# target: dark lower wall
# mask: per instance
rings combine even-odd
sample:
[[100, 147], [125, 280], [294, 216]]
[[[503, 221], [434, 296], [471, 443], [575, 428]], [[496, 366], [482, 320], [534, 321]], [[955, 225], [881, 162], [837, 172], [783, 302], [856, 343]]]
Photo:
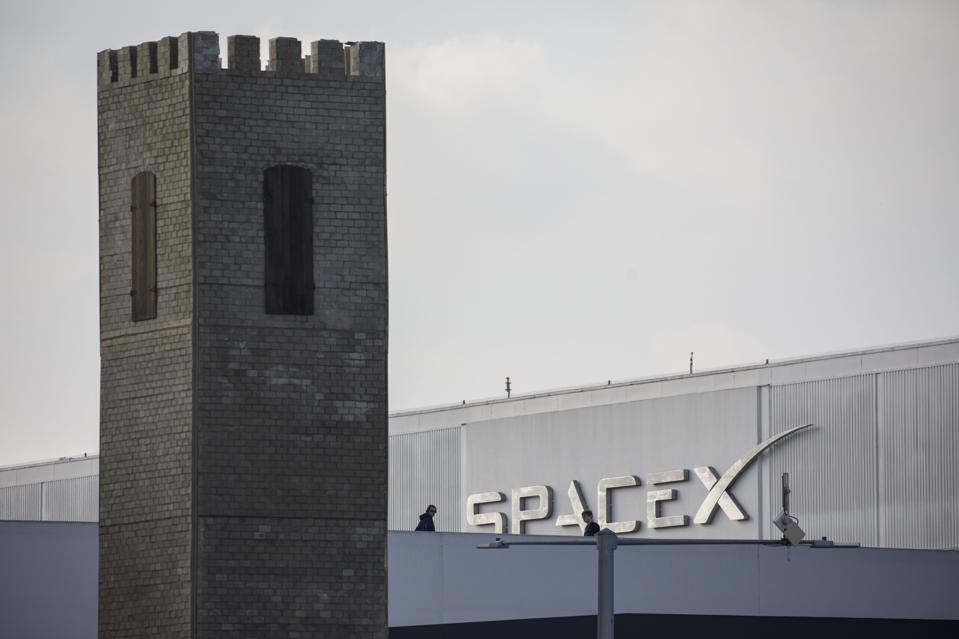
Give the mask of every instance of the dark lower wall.
[[[837, 618], [734, 616], [708, 615], [652, 615], [626, 614], [616, 616], [615, 631], [618, 638], [671, 636], [736, 637], [775, 637], [779, 639], [845, 639], [849, 637], [886, 636], [916, 636], [928, 639], [956, 637], [959, 633], [959, 622], [951, 621]], [[389, 634], [390, 639], [511, 639], [531, 639], [541, 637], [553, 639], [587, 639], [596, 637], [596, 618], [588, 616], [513, 620], [489, 622], [400, 627], [391, 628]]]
[[[0, 521], [0, 636], [4, 639], [94, 639], [97, 632], [97, 524], [90, 523]], [[719, 614], [619, 614], [616, 623], [617, 637], [694, 636], [749, 638], [767, 636], [788, 639], [874, 636], [959, 637], [959, 620], [914, 619], [878, 619], [870, 616], [850, 617]], [[583, 638], [595, 637], [595, 616], [588, 614], [510, 620], [393, 626], [388, 633], [392, 639], [484, 639]], [[261, 533], [260, 522], [247, 520], [242, 528], [227, 520], [201, 533], [202, 539], [216, 541], [210, 536], [233, 535], [250, 550], [249, 554], [268, 553], [279, 544], [276, 528]], [[427, 565], [404, 562], [399, 558], [411, 550], [403, 540], [413, 533], [391, 533], [391, 581], [397, 589], [420, 590], [431, 576]], [[276, 583], [277, 593], [293, 589], [296, 578], [308, 579], [329, 554], [337, 552], [335, 529], [330, 529], [320, 544], [300, 532], [296, 543], [305, 554], [314, 553], [313, 563], [295, 567], [288, 584]], [[475, 582], [475, 573], [461, 572], [456, 592], [448, 592], [448, 599], [467, 598], [475, 603], [469, 611], [464, 607], [447, 615], [466, 614], [493, 616], [504, 611], [503, 602], [484, 600], [483, 585]], [[926, 589], [913, 587], [900, 598], [940, 599], [945, 602], [941, 613], [954, 616], [955, 589], [939, 579], [925, 579]], [[356, 614], [354, 605], [344, 600], [326, 599], [318, 591], [305, 601], [344, 621]], [[881, 551], [902, 574], [922, 572], [922, 563], [914, 552]], [[591, 575], [581, 575], [575, 587], [584, 597], [583, 611], [595, 605], [595, 583]], [[396, 598], [392, 613], [398, 618], [409, 618], [421, 612], [413, 608], [414, 603]], [[283, 600], [269, 603], [273, 611], [296, 623], [295, 605]], [[522, 557], [537, 550], [492, 551], [522, 567]], [[358, 595], [358, 589], [343, 581], [339, 596], [344, 599]], [[842, 611], [853, 610], [855, 593], [836, 602]], [[877, 608], [875, 614], [901, 612], [907, 603]], [[729, 595], [747, 601], [752, 590], [735, 587]], [[557, 601], [563, 587], [555, 577], [549, 591]], [[438, 542], [443, 534], [418, 533], [423, 542]], [[625, 593], [617, 601], [621, 609], [637, 602]], [[254, 633], [257, 638], [279, 633], [263, 626]], [[531, 610], [536, 603], [519, 601], [515, 611]], [[881, 588], [895, 592], [899, 585], [887, 581]], [[230, 587], [224, 584], [216, 595], [230, 596]], [[455, 554], [443, 553], [444, 559], [456, 565]], [[369, 541], [359, 537], [351, 541], [359, 547]], [[703, 597], [697, 605], [701, 608], [713, 605]], [[327, 636], [364, 636], [349, 632]], [[491, 551], [475, 551], [484, 557]]]
[[[955, 596], [959, 591], [959, 553], [945, 551], [728, 545], [641, 546], [622, 545], [615, 552], [615, 603], [618, 613], [756, 618], [844, 618], [959, 619]], [[390, 532], [390, 626], [407, 627], [479, 622], [497, 619], [532, 619], [589, 616], [595, 614], [597, 598], [597, 554], [594, 546], [519, 546], [493, 550], [476, 548], [495, 539], [491, 534]], [[523, 536], [524, 541], [556, 541], [556, 537]], [[518, 538], [506, 534], [505, 542]]]
[[97, 543], [98, 529], [95, 523], [25, 522], [0, 521], [0, 637], [7, 639], [93, 639], [97, 636]]

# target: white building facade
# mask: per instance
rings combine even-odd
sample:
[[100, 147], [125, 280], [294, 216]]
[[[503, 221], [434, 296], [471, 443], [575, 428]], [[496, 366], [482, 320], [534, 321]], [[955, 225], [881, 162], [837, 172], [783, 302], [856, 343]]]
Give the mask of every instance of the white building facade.
[[0, 520], [35, 521], [98, 522], [99, 501], [98, 496], [99, 460], [98, 455], [81, 455], [74, 457], [68, 457], [0, 468]]
[[[600, 523], [630, 537], [776, 539], [781, 535], [770, 522], [782, 509], [781, 474], [789, 472], [790, 509], [808, 535], [886, 548], [959, 549], [959, 338], [717, 370], [614, 383], [392, 414], [390, 422], [390, 530], [412, 530], [427, 504], [437, 505], [436, 528], [441, 531], [581, 535], [580, 510], [591, 509]], [[97, 521], [98, 457], [91, 455], [0, 469], [0, 520]]]
[[924, 549], [959, 549], [959, 338], [564, 390], [440, 408], [393, 413], [390, 425], [390, 529], [411, 530], [428, 503], [438, 506], [438, 531], [580, 535], [580, 510], [591, 509], [600, 523], [626, 535], [640, 537], [778, 539], [781, 533], [770, 523], [782, 508], [782, 474], [789, 473], [790, 510], [810, 538], [826, 537], [876, 547]]

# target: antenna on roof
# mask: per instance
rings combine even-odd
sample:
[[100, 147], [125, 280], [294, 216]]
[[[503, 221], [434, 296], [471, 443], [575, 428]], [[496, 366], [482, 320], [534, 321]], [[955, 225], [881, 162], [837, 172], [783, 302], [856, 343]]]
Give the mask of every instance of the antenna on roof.
[[782, 501], [782, 509], [785, 514], [789, 516], [789, 496], [791, 492], [789, 485], [789, 472], [783, 472], [781, 479]]
[[506, 378], [506, 384], [505, 389], [507, 394], [507, 398], [510, 398], [511, 392], [511, 385], [510, 378], [508, 375]]
[[694, 353], [690, 351], [689, 368], [689, 373], [692, 374], [693, 372], [693, 357]]
[[790, 514], [789, 501], [789, 496], [791, 492], [789, 485], [789, 472], [783, 472], [781, 479], [782, 501], [782, 512], [773, 520], [773, 524], [783, 533], [783, 542], [792, 545], [798, 545], [805, 536], [805, 532], [800, 527], [798, 518]]

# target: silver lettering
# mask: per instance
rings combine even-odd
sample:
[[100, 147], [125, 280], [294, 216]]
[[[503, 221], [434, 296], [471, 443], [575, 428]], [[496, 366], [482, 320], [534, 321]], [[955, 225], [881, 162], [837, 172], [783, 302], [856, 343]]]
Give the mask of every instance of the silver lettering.
[[[512, 505], [511, 534], [523, 534], [524, 521], [547, 519], [551, 515], [552, 490], [549, 486], [540, 485], [517, 488], [512, 490], [511, 507]], [[529, 498], [538, 498], [538, 505], [535, 509], [523, 509], [523, 500]]]
[[[659, 509], [659, 502], [674, 500], [677, 494], [675, 489], [666, 489], [662, 490], [648, 490], [647, 495], [647, 513], [648, 525], [651, 529], [684, 526], [688, 526], [688, 517], [684, 515], [660, 516]], [[674, 470], [647, 474], [647, 484], [654, 485], [686, 481], [689, 477], [686, 469]]]
[[[794, 427], [771, 437], [753, 447], [743, 456], [734, 462], [720, 479], [715, 479], [715, 475], [709, 467], [701, 467], [696, 469], [701, 481], [705, 484], [712, 479], [712, 483], [708, 488], [708, 492], [694, 518], [696, 524], [708, 524], [712, 517], [718, 503], [722, 501], [723, 497], [727, 497], [727, 491], [743, 470], [749, 466], [754, 459], [764, 451], [786, 437], [812, 426], [812, 422], [796, 427]], [[736, 506], [735, 511], [739, 517], [731, 516], [726, 506], [722, 506], [724, 511], [730, 519], [739, 520], [745, 519], [745, 515]], [[706, 473], [700, 473], [701, 469], [709, 470], [708, 481]], [[730, 500], [731, 505], [736, 505]]]
[[612, 520], [612, 491], [617, 488], [638, 486], [640, 482], [638, 477], [632, 475], [602, 478], [598, 484], [598, 507], [599, 511], [597, 521], [601, 528], [604, 527], [616, 533], [629, 533], [640, 529], [640, 522], [636, 520], [629, 520], [618, 522]]
[[572, 514], [564, 514], [557, 518], [555, 526], [569, 526], [578, 525], [584, 532], [586, 524], [582, 519], [582, 512], [588, 509], [585, 501], [578, 481], [572, 480], [569, 485], [568, 494], [572, 510]]
[[[746, 519], [745, 515], [727, 492], [723, 492], [718, 499], [717, 503], [729, 519], [735, 521], [741, 521]], [[702, 467], [696, 467], [694, 470], [701, 483], [706, 487], [707, 491], [711, 491], [719, 479], [711, 467], [704, 466]], [[706, 515], [697, 514], [694, 520], [696, 524], [706, 524], [710, 521], [715, 510], [715, 505]]]
[[[748, 519], [729, 491], [740, 474], [763, 452], [786, 437], [814, 425], [810, 423], [789, 429], [757, 444], [731, 466], [720, 478], [709, 465], [694, 468], [697, 477], [708, 491], [693, 520], [696, 524], [709, 524], [717, 508], [721, 508], [729, 520], [742, 521]], [[522, 534], [525, 521], [549, 519], [552, 508], [552, 489], [548, 486], [532, 486], [513, 489], [511, 506], [512, 522], [511, 533]], [[617, 533], [629, 533], [637, 531], [641, 524], [638, 520], [612, 521], [612, 490], [641, 485], [637, 476], [628, 475], [603, 478], [597, 483], [598, 511], [597, 524]], [[478, 513], [478, 507], [487, 503], [496, 503], [505, 500], [505, 496], [497, 491], [470, 495], [467, 500], [467, 522], [472, 526], [493, 526], [497, 533], [503, 533], [507, 526], [507, 515], [502, 512]], [[651, 529], [689, 525], [687, 515], [661, 516], [659, 507], [662, 502], [675, 500], [677, 492], [674, 488], [647, 491], [647, 513]], [[569, 485], [568, 494], [572, 513], [557, 517], [556, 526], [585, 526], [580, 514], [588, 508], [578, 481], [572, 480]], [[648, 474], [645, 479], [650, 486], [688, 480], [688, 472], [685, 468]], [[539, 498], [538, 507], [525, 509], [523, 500], [534, 497]]]
[[506, 514], [501, 512], [493, 512], [481, 513], [477, 512], [477, 507], [482, 504], [491, 503], [496, 503], [505, 500], [505, 495], [499, 492], [485, 492], [468, 496], [467, 501], [467, 523], [472, 526], [479, 526], [494, 525], [494, 533], [504, 533], [506, 528]]

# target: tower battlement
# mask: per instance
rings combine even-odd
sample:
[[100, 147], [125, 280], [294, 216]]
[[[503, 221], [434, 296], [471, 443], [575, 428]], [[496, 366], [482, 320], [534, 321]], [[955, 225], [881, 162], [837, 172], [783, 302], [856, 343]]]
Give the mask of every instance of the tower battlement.
[[301, 40], [290, 37], [278, 37], [269, 39], [269, 58], [264, 69], [261, 61], [259, 36], [233, 35], [227, 38], [227, 67], [222, 68], [218, 33], [210, 31], [200, 31], [119, 48], [100, 51], [98, 55], [98, 85], [103, 89], [150, 81], [184, 73], [191, 67], [194, 71], [274, 75], [301, 75], [327, 79], [384, 81], [384, 45], [380, 42], [355, 42], [343, 43], [337, 40], [323, 39], [310, 43], [310, 54], [303, 56]]

